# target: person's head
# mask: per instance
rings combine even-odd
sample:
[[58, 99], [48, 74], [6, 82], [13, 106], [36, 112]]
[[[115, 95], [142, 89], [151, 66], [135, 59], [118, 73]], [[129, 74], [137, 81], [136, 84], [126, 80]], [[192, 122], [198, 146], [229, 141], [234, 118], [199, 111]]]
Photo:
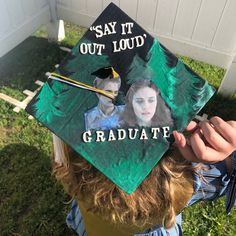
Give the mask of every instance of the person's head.
[[[94, 87], [104, 90], [108, 92], [112, 92], [116, 97], [118, 95], [119, 89], [121, 85], [121, 78], [119, 77], [115, 78], [111, 78], [109, 77], [105, 79], [103, 79], [96, 77], [94, 81]], [[112, 99], [97, 93], [97, 96], [99, 100], [99, 104], [100, 108], [104, 110], [105, 113], [106, 109], [110, 109], [114, 108], [114, 104]]]
[[54, 143], [54, 147], [63, 149], [57, 152], [62, 156], [62, 161], [54, 165], [54, 172], [58, 180], [61, 181], [65, 189], [71, 196], [84, 201], [89, 200], [90, 204], [90, 211], [94, 212], [109, 221], [146, 228], [153, 226], [153, 224], [162, 224], [166, 228], [172, 227], [175, 223], [175, 217], [186, 205], [193, 192], [192, 186], [193, 182], [192, 176], [195, 170], [191, 163], [185, 160], [176, 149], [171, 150], [162, 157], [162, 158], [136, 190], [131, 195], [127, 194], [118, 187], [99, 171], [95, 168], [67, 145], [62, 142], [59, 146]]
[[124, 113], [122, 117], [125, 123], [131, 126], [136, 125], [149, 127], [150, 126], [160, 124], [158, 125], [168, 124], [168, 122], [172, 123], [171, 115], [169, 109], [162, 98], [161, 98], [159, 89], [156, 86], [151, 80], [139, 80], [132, 84], [127, 93], [126, 98], [126, 105]]

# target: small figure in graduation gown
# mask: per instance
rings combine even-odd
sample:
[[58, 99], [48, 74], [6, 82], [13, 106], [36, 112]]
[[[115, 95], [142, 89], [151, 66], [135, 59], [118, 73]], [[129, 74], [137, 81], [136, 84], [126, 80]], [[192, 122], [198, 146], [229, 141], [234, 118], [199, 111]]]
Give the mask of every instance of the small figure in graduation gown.
[[[103, 95], [97, 93], [98, 101], [98, 105], [95, 107], [89, 110], [85, 113], [85, 124], [86, 130], [106, 130], [119, 127], [119, 118], [124, 109], [124, 105], [116, 106], [113, 100]], [[94, 87], [101, 89], [108, 92], [112, 92], [117, 97], [121, 84], [121, 79], [118, 73], [111, 67], [107, 67], [98, 70], [92, 73], [92, 75], [96, 75], [94, 82]]]

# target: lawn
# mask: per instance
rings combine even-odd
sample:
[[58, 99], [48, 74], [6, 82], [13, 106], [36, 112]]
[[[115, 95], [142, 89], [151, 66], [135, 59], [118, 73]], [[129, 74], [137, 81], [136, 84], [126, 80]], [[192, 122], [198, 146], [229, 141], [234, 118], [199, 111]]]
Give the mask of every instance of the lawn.
[[[65, 218], [70, 206], [69, 202], [70, 198], [65, 194], [62, 188], [55, 180], [51, 173], [52, 140], [50, 132], [34, 120], [28, 120], [28, 116], [23, 110], [19, 113], [15, 113], [12, 105], [0, 100], [0, 211], [0, 235], [24, 236], [33, 235], [53, 235], [58, 236], [63, 235], [75, 235], [72, 231], [68, 229], [65, 223]], [[26, 97], [22, 92], [26, 89], [33, 90], [38, 87], [33, 82], [37, 80], [46, 81], [45, 72], [54, 70], [54, 65], [60, 63], [67, 53], [60, 50], [58, 44], [54, 43], [49, 43], [46, 38], [45, 28], [42, 28], [5, 56], [0, 59], [0, 72], [1, 76], [0, 85], [0, 91], [22, 101]], [[230, 216], [225, 216], [224, 199], [211, 203], [200, 203], [184, 211], [184, 235], [213, 236], [227, 235], [232, 236], [236, 235], [236, 209], [234, 209]], [[236, 119], [236, 97], [228, 99], [215, 95], [204, 108], [201, 113], [206, 113], [211, 116], [218, 115], [227, 120]], [[217, 88], [218, 88], [225, 72], [222, 68], [220, 68], [184, 57], [179, 57], [195, 71]], [[66, 38], [60, 45], [71, 47], [75, 44], [85, 31], [85, 29], [66, 23]]]

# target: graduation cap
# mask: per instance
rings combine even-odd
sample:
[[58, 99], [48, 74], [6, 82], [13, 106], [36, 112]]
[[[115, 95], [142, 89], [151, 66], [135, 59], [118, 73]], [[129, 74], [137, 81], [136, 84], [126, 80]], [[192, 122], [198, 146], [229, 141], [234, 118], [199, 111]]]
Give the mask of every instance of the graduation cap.
[[91, 75], [95, 75], [97, 77], [102, 79], [111, 78], [118, 78], [119, 76], [119, 74], [115, 71], [113, 67], [104, 67], [106, 68], [101, 68], [96, 71], [92, 73], [91, 74]]
[[[124, 191], [131, 194], [150, 172], [162, 157], [171, 144], [171, 134], [173, 130], [183, 131], [189, 122], [202, 108], [214, 93], [214, 89], [210, 85], [170, 52], [112, 2], [96, 20], [75, 46], [59, 67], [50, 75], [49, 79], [25, 109], [33, 116], [69, 145], [84, 158], [93, 165]], [[115, 105], [107, 94], [116, 94], [121, 93], [124, 97]], [[94, 84], [96, 79], [103, 80], [102, 84]]]

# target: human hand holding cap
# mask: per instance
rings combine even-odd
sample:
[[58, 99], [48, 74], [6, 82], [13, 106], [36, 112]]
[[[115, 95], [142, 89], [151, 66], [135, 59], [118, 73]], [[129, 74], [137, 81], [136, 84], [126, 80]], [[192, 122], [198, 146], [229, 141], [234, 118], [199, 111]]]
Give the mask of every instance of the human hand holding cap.
[[212, 163], [222, 161], [228, 157], [232, 152], [236, 150], [236, 121], [225, 121], [219, 117], [215, 116], [208, 120], [197, 123], [193, 121], [190, 122], [186, 129], [191, 135], [187, 140], [184, 135], [176, 131], [172, 132], [175, 138], [175, 144], [185, 159], [195, 162]]

